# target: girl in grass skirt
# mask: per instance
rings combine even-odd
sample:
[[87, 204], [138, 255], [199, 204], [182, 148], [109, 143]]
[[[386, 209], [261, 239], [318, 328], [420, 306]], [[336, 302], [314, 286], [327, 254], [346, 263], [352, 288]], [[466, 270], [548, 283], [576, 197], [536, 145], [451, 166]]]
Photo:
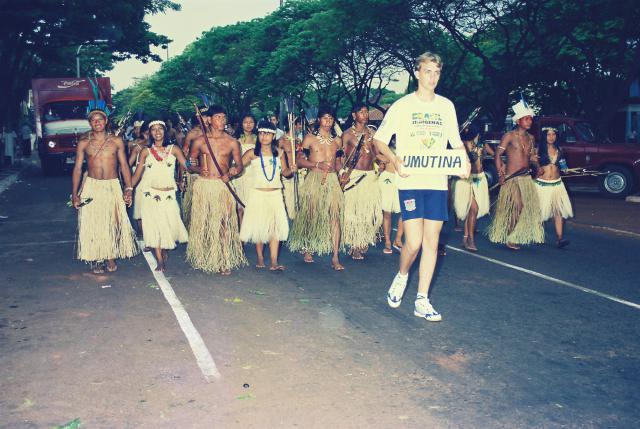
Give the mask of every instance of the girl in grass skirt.
[[167, 251], [176, 247], [176, 242], [185, 243], [188, 239], [187, 231], [182, 221], [180, 210], [176, 197], [177, 188], [174, 177], [177, 160], [186, 170], [187, 166], [186, 160], [180, 148], [169, 143], [169, 136], [165, 123], [159, 120], [149, 122], [149, 130], [151, 145], [140, 154], [140, 162], [133, 178], [134, 186], [140, 181], [141, 177], [145, 177], [144, 182], [138, 185], [137, 193], [142, 194], [141, 209], [144, 242], [147, 247], [154, 249], [157, 264], [156, 271], [165, 271], [168, 256]]
[[285, 266], [278, 264], [278, 253], [280, 241], [287, 241], [289, 230], [288, 220], [282, 193], [282, 185], [281, 175], [291, 176], [297, 167], [287, 168], [284, 159], [284, 152], [277, 149], [277, 141], [275, 140], [276, 128], [272, 123], [265, 121], [259, 124], [258, 131], [258, 143], [253, 151], [245, 152], [242, 159], [245, 167], [251, 165], [250, 171], [252, 175], [249, 179], [252, 186], [248, 193], [247, 204], [241, 226], [240, 233], [240, 241], [255, 243], [257, 255], [257, 268], [264, 268], [264, 244], [269, 242], [270, 260], [270, 271], [283, 271]]

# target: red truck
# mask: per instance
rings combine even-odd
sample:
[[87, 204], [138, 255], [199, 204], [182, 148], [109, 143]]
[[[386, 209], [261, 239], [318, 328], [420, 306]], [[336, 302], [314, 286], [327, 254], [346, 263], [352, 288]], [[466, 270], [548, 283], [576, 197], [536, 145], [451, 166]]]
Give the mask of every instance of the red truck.
[[[624, 197], [630, 194], [640, 183], [640, 144], [615, 143], [597, 136], [590, 124], [585, 120], [572, 117], [558, 115], [556, 116], [542, 116], [534, 118], [533, 126], [530, 131], [536, 139], [536, 144], [540, 141], [542, 134], [541, 129], [550, 126], [558, 129], [558, 142], [564, 152], [569, 168], [580, 168], [609, 173], [596, 176], [587, 176], [568, 179], [568, 184], [578, 183], [586, 185], [597, 185], [604, 194], [613, 197]], [[483, 139], [485, 143], [494, 145], [500, 142], [501, 134], [489, 133]], [[495, 168], [492, 160], [487, 159], [484, 164], [488, 171], [489, 181], [495, 181]]]
[[[80, 137], [90, 129], [86, 116], [87, 102], [95, 98], [89, 80], [80, 78], [44, 78], [32, 80], [32, 86], [35, 115], [36, 141], [43, 171], [47, 175], [55, 174], [64, 170], [65, 166], [74, 164], [76, 147]], [[111, 87], [109, 78], [97, 78], [99, 89], [102, 97], [109, 106], [112, 102], [111, 95]]]

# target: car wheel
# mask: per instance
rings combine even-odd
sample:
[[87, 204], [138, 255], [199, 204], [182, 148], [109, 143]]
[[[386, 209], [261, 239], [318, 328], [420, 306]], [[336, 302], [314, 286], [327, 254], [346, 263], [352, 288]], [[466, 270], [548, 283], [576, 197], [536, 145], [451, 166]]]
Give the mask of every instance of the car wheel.
[[600, 189], [605, 195], [616, 198], [623, 198], [630, 194], [634, 186], [634, 182], [632, 173], [628, 168], [621, 166], [611, 166], [603, 170], [610, 171], [600, 179]]

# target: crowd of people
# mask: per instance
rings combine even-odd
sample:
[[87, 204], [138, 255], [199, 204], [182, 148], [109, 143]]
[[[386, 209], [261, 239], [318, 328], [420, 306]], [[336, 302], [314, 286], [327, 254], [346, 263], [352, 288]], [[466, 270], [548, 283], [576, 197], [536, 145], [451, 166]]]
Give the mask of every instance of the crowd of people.
[[[422, 249], [414, 314], [429, 321], [442, 320], [430, 301], [429, 291], [438, 254], [439, 236], [444, 222], [448, 221], [451, 200], [457, 218], [464, 222], [463, 247], [476, 252], [476, 220], [490, 212], [489, 187], [481, 166], [484, 156], [495, 156], [501, 188], [493, 221], [488, 231], [490, 240], [516, 250], [522, 245], [544, 241], [543, 222], [553, 216], [556, 227], [558, 248], [568, 245], [562, 234], [562, 220], [572, 213], [560, 175], [564, 158], [554, 139], [555, 129], [546, 130], [546, 142], [537, 150], [529, 130], [533, 113], [524, 102], [514, 106], [516, 129], [506, 134], [496, 149], [480, 144], [477, 131], [470, 126], [460, 132], [453, 102], [435, 93], [443, 65], [441, 57], [428, 52], [415, 59], [415, 73], [419, 88], [392, 104], [378, 129], [369, 125], [368, 105], [358, 102], [352, 107], [349, 126], [341, 130], [331, 109], [321, 106], [311, 127], [298, 118], [284, 131], [278, 128], [275, 116], [258, 121], [250, 112], [242, 117], [236, 130], [229, 130], [225, 108], [215, 105], [198, 107], [197, 122], [190, 130], [176, 131], [170, 122], [155, 118], [134, 121], [131, 140], [126, 145], [121, 137], [107, 132], [109, 113], [104, 103], [92, 102], [86, 114], [92, 130], [79, 141], [73, 174], [72, 203], [78, 210], [78, 259], [91, 263], [94, 274], [117, 270], [116, 259], [131, 257], [140, 251], [136, 238], [136, 228], [146, 251], [154, 251], [158, 272], [167, 270], [168, 251], [186, 242], [186, 260], [194, 269], [225, 275], [248, 264], [244, 244], [255, 244], [256, 268], [267, 269], [265, 246], [268, 249], [269, 271], [285, 271], [278, 257], [282, 243], [310, 265], [316, 255], [330, 255], [333, 270], [344, 271], [340, 258], [345, 254], [357, 261], [364, 260], [370, 247], [384, 240], [383, 254], [400, 251], [399, 269], [386, 295], [390, 307], [400, 307], [407, 283], [409, 270]], [[463, 152], [465, 162], [456, 178], [433, 171], [427, 174], [407, 174], [403, 169], [403, 154], [448, 149]], [[399, 217], [395, 237], [392, 226], [393, 214]], [[534, 181], [529, 169], [531, 164], [538, 168]], [[126, 207], [132, 205], [133, 228]]]

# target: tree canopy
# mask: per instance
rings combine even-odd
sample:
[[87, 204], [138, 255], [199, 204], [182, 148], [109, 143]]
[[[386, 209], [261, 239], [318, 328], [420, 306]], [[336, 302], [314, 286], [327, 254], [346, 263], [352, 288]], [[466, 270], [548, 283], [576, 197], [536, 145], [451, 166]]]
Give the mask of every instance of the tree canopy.
[[[0, 122], [7, 123], [14, 121], [19, 113], [17, 106], [25, 97], [33, 77], [58, 77], [75, 76], [75, 58], [77, 47], [84, 43], [89, 43], [83, 50], [83, 63], [89, 65], [91, 70], [98, 73], [110, 70], [115, 62], [132, 57], [145, 61], [161, 59], [151, 52], [150, 47], [163, 45], [171, 41], [166, 37], [152, 32], [148, 23], [144, 21], [145, 15], [159, 13], [169, 9], [178, 10], [180, 5], [170, 0], [112, 0], [107, 3], [91, 1], [63, 0], [32, 0], [27, 2], [18, 0], [1, 0], [0, 5], [0, 18], [3, 28], [3, 33], [0, 39], [0, 92], [6, 97], [0, 107]], [[91, 46], [93, 40], [105, 40], [105, 45]]]

